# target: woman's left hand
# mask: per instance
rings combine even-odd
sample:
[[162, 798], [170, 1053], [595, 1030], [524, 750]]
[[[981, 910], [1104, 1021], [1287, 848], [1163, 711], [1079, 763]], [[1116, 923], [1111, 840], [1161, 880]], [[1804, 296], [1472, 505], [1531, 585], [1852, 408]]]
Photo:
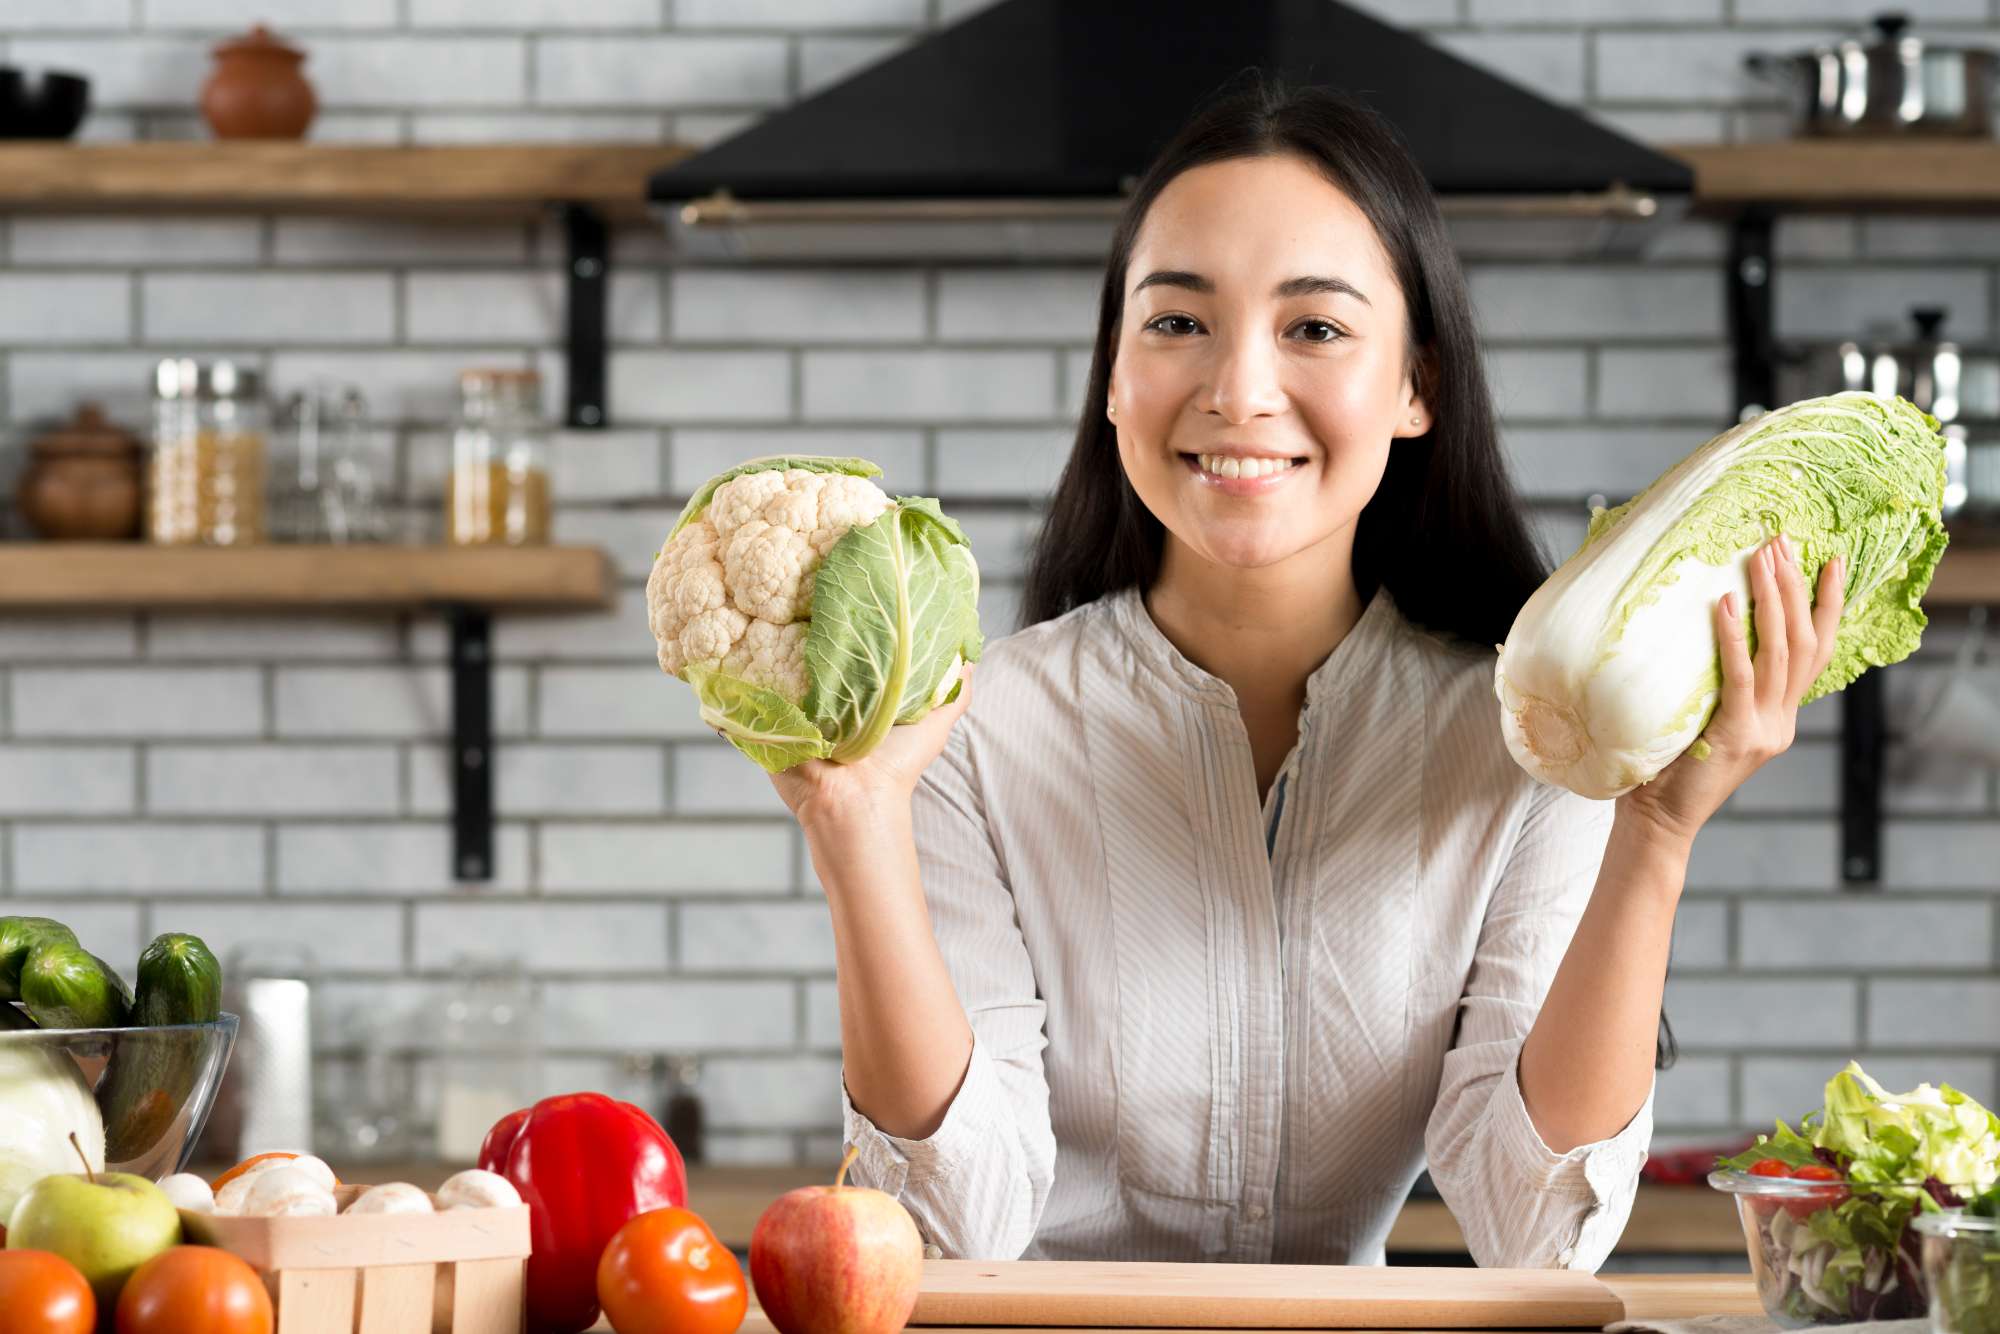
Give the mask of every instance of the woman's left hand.
[[1826, 562], [1820, 574], [1817, 604], [1810, 599], [1791, 544], [1781, 535], [1750, 558], [1748, 571], [1758, 643], [1753, 664], [1736, 593], [1721, 598], [1714, 615], [1723, 677], [1719, 705], [1701, 736], [1710, 750], [1705, 759], [1684, 753], [1651, 782], [1619, 797], [1620, 814], [1641, 817], [1671, 839], [1688, 842], [1731, 793], [1766, 762], [1792, 745], [1800, 699], [1825, 670], [1833, 654], [1844, 597], [1844, 561], [1838, 556]]

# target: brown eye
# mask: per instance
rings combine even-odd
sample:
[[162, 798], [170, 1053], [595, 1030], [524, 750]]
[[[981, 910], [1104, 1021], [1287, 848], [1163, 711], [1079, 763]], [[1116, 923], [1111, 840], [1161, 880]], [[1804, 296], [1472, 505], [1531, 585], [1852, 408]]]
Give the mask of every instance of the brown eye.
[[1144, 327], [1174, 337], [1189, 336], [1199, 331], [1200, 325], [1191, 317], [1180, 314], [1167, 314], [1155, 318]]
[[1327, 321], [1314, 319], [1303, 321], [1294, 327], [1294, 333], [1303, 341], [1319, 343], [1329, 343], [1345, 336], [1338, 327]]

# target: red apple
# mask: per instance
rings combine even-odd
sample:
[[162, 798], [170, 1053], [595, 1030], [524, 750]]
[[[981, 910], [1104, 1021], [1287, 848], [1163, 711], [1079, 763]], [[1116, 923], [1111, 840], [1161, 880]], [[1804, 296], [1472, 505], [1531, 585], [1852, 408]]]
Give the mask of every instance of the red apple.
[[779, 1334], [893, 1334], [905, 1326], [913, 1310], [922, 1276], [923, 1242], [912, 1217], [894, 1197], [878, 1190], [842, 1184], [859, 1148], [849, 1148], [833, 1186], [803, 1187], [782, 1196], [762, 1212], [750, 1244], [750, 1272], [759, 1304]]

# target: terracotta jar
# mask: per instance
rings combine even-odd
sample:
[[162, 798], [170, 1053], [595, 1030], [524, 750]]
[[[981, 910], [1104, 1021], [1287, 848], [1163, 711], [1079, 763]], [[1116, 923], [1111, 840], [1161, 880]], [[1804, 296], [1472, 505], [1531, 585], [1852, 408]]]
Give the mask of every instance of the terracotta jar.
[[98, 405], [84, 404], [70, 423], [31, 444], [31, 460], [17, 487], [17, 503], [23, 515], [43, 540], [118, 541], [135, 539], [139, 535], [141, 514], [141, 475], [137, 440], [107, 421]]
[[247, 34], [214, 47], [215, 67], [202, 92], [201, 107], [213, 134], [222, 139], [302, 139], [317, 110], [316, 97], [301, 68], [306, 53], [288, 45], [259, 24]]

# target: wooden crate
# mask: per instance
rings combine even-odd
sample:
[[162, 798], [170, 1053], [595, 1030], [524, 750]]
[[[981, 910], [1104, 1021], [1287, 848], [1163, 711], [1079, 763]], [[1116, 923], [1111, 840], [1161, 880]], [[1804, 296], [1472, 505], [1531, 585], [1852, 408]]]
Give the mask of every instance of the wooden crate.
[[[419, 1214], [270, 1218], [218, 1216], [181, 1211], [187, 1240], [231, 1250], [258, 1269], [269, 1286], [277, 1314], [277, 1334], [520, 1334], [525, 1325], [525, 1263], [532, 1246], [527, 1206]], [[342, 1209], [367, 1187], [343, 1184], [335, 1193]]]

